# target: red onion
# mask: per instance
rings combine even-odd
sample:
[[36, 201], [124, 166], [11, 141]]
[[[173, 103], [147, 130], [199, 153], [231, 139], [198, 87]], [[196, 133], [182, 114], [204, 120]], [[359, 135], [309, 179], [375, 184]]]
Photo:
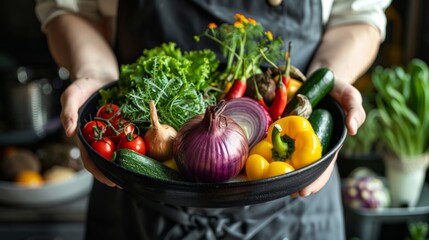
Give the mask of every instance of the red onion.
[[206, 110], [205, 114], [200, 114], [188, 120], [180, 129], [174, 143], [173, 152], [176, 162], [181, 173], [190, 180], [202, 182], [224, 182], [239, 174], [244, 165], [248, 155], [248, 141], [244, 131], [234, 120], [222, 114], [226, 105], [226, 101], [222, 101], [216, 106], [209, 106]]
[[247, 135], [248, 140], [249, 144], [249, 148], [252, 148], [254, 145], [265, 137], [267, 132], [270, 125], [273, 121], [269, 113], [255, 100], [251, 98], [247, 97], [242, 97], [240, 98], [235, 98], [227, 101], [227, 104], [223, 113], [225, 115], [229, 117], [239, 124], [243, 129]]

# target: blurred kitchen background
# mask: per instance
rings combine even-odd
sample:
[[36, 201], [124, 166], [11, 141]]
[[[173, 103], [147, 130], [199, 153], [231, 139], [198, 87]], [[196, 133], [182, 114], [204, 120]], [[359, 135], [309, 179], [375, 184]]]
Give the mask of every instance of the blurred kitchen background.
[[[65, 138], [59, 120], [60, 105], [59, 96], [69, 83], [68, 72], [57, 67], [50, 56], [46, 42], [34, 13], [34, 1], [15, 0], [13, 1], [0, 1], [0, 75], [1, 79], [0, 96], [0, 199], [0, 239], [34, 239], [68, 239], [77, 240], [82, 239], [84, 227], [87, 196], [92, 179], [82, 168], [79, 153], [73, 140]], [[429, 62], [429, 1], [419, 0], [406, 1], [394, 0], [387, 12], [388, 20], [388, 32], [375, 64], [384, 66], [401, 65], [416, 57]], [[410, 227], [429, 222], [429, 190], [425, 187], [419, 205], [412, 210], [406, 208], [380, 212], [367, 212], [345, 206], [348, 239], [405, 239], [410, 236], [409, 231]], [[13, 166], [13, 159], [26, 159], [25, 167], [47, 174], [55, 183], [43, 185], [37, 188], [24, 189], [15, 187], [7, 177], [24, 166]], [[338, 162], [341, 176], [345, 178], [358, 167], [366, 167], [382, 175], [384, 170], [381, 161], [377, 155], [364, 160], [345, 157], [341, 155]], [[372, 89], [370, 71], [356, 82], [356, 86], [363, 91]], [[37, 182], [37, 177], [27, 173], [22, 180], [24, 184]]]
[[[59, 96], [69, 83], [68, 71], [57, 67], [49, 53], [45, 38], [34, 13], [34, 1], [19, 0], [15, 1], [0, 1], [0, 102], [0, 240], [22, 240], [26, 239], [41, 240], [76, 240], [83, 239], [88, 193], [92, 184], [92, 176], [83, 168], [80, 157], [80, 152], [73, 140], [65, 137], [59, 119], [60, 105]], [[32, 185], [36, 187], [22, 187], [15, 184]]]

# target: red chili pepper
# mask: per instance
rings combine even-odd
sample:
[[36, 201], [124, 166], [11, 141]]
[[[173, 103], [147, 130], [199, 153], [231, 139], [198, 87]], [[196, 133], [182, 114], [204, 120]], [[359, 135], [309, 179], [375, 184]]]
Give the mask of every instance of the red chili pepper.
[[269, 112], [271, 116], [274, 121], [281, 117], [286, 106], [287, 102], [287, 91], [286, 87], [283, 82], [284, 81], [278, 81], [275, 94], [275, 97], [270, 107]]
[[282, 116], [284, 110], [287, 104], [288, 97], [287, 96], [287, 87], [289, 84], [291, 79], [290, 76], [290, 71], [291, 61], [290, 56], [291, 46], [291, 42], [289, 42], [288, 51], [286, 51], [285, 56], [286, 64], [284, 73], [282, 73], [281, 77], [281, 81], [277, 82], [275, 98], [271, 106], [270, 107], [270, 114], [273, 120], [275, 120]]
[[269, 111], [269, 109], [264, 100], [262, 95], [261, 95], [259, 91], [258, 86], [255, 79], [253, 79], [255, 87], [255, 94], [254, 99], [258, 101], [257, 102], [266, 110]]
[[223, 99], [227, 101], [234, 98], [238, 98], [244, 96], [246, 89], [246, 79], [236, 79], [233, 84], [231, 88]]
[[282, 81], [286, 88], [289, 86], [290, 80], [291, 78], [286, 76], [282, 76]]

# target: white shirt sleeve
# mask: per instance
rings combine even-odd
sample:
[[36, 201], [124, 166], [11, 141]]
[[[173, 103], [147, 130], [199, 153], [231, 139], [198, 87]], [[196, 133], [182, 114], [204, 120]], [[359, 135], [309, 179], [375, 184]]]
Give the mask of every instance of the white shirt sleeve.
[[325, 23], [327, 28], [340, 25], [355, 23], [365, 23], [369, 24], [373, 26], [379, 30], [383, 41], [386, 33], [386, 26], [387, 22], [384, 10], [391, 4], [391, 0], [322, 0], [323, 6], [323, 19]]
[[[392, 0], [321, 0], [323, 13], [323, 22], [327, 28], [338, 25], [354, 23], [367, 23], [377, 28], [380, 32], [383, 40], [385, 38], [386, 18], [384, 11], [390, 4]], [[44, 31], [48, 22], [56, 16], [66, 13], [78, 13], [84, 16], [95, 20], [99, 20], [103, 16], [114, 18], [116, 15], [118, 0], [36, 0], [36, 16], [42, 24], [42, 31]]]
[[36, 3], [35, 12], [38, 19], [41, 23], [42, 31], [45, 31], [47, 23], [54, 18], [62, 14], [69, 13], [78, 13], [83, 16], [97, 21], [101, 20], [102, 16], [107, 16], [112, 17], [116, 16], [116, 8], [117, 0], [105, 0], [101, 1], [95, 0], [37, 0]]

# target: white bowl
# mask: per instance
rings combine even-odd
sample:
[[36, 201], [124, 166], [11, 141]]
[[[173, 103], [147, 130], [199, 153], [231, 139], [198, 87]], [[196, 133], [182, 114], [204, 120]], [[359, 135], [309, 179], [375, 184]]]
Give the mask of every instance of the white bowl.
[[93, 182], [93, 176], [86, 170], [84, 169], [77, 172], [74, 176], [67, 180], [49, 183], [46, 183], [39, 187], [29, 187], [21, 186], [15, 183], [3, 181], [0, 181], [0, 202], [8, 204], [28, 207], [32, 207], [52, 205], [59, 204], [74, 200], [84, 196], [89, 193]]

